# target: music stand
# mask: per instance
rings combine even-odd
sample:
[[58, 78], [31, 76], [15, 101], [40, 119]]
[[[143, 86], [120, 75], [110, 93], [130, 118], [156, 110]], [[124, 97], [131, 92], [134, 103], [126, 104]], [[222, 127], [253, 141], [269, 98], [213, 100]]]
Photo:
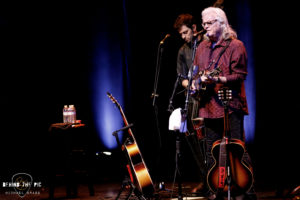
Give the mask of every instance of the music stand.
[[176, 108], [172, 113], [169, 120], [169, 130], [174, 131], [176, 135], [176, 153], [175, 162], [176, 168], [175, 166], [174, 183], [177, 176], [178, 190], [178, 200], [183, 200], [182, 189], [182, 181], [181, 177], [182, 177], [180, 170], [181, 166], [181, 157], [182, 159], [181, 147], [182, 143], [181, 145], [183, 134], [186, 132], [187, 128], [186, 119], [184, 116], [182, 119], [182, 112], [181, 108]]

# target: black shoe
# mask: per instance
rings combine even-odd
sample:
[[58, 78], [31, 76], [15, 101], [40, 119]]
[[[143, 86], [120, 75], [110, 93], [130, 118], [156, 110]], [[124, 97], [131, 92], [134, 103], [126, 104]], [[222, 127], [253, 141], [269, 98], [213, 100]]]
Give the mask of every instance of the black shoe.
[[216, 193], [215, 195], [212, 191], [208, 191], [205, 196], [207, 197], [207, 199], [211, 200], [215, 200], [216, 198]]
[[246, 194], [245, 196], [245, 200], [257, 200], [257, 195], [255, 194]]

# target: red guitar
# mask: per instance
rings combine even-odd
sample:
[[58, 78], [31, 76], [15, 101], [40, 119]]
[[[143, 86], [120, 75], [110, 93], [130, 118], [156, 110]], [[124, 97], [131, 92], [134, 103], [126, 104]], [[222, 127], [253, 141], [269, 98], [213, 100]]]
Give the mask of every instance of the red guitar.
[[[128, 157], [130, 167], [128, 168], [129, 174], [134, 180], [133, 179], [133, 184], [138, 188], [141, 193], [145, 195], [149, 195], [153, 194], [154, 190], [154, 188], [152, 180], [149, 173], [138, 146], [134, 136], [130, 128], [129, 127], [128, 131], [130, 138], [127, 139], [122, 147], [122, 150], [126, 150]], [[119, 109], [123, 119], [125, 126], [129, 125], [122, 108], [115, 98], [108, 92], [107, 93], [108, 96], [111, 100], [118, 108]]]

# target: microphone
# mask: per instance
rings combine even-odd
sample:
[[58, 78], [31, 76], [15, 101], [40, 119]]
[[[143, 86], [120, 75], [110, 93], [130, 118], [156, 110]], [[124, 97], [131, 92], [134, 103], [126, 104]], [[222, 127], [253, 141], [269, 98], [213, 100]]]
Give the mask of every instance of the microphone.
[[194, 36], [195, 37], [196, 37], [201, 34], [202, 35], [206, 33], [206, 31], [207, 30], [203, 29], [200, 31], [195, 33]]
[[163, 40], [160, 41], [160, 45], [164, 44], [165, 40], [172, 35], [168, 34], [166, 34], [166, 35]]
[[196, 34], [205, 34], [207, 32], [205, 31], [207, 30], [203, 29]]

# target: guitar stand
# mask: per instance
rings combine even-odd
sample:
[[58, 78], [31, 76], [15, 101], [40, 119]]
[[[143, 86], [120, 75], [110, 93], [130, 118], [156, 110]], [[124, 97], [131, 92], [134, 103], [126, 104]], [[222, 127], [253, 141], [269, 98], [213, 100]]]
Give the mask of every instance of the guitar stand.
[[227, 178], [228, 192], [227, 190], [228, 193], [228, 197], [227, 195], [228, 200], [230, 200], [231, 196], [231, 174], [230, 163], [227, 167], [227, 171], [228, 169], [227, 174]]
[[118, 200], [120, 197], [123, 191], [127, 189], [127, 187], [131, 187], [130, 188], [129, 194], [126, 196], [125, 200], [127, 200], [134, 195], [140, 200], [146, 200], [146, 199], [136, 188], [132, 182], [127, 176], [123, 181], [121, 188], [115, 200]]
[[[228, 139], [229, 134], [229, 130], [228, 115], [229, 114], [228, 109], [228, 103], [229, 101], [232, 97], [232, 91], [227, 88], [223, 88], [223, 90], [219, 90], [218, 92], [218, 96], [221, 101], [222, 99], [222, 101], [224, 108], [224, 136], [221, 142], [220, 147], [220, 155], [219, 160], [221, 156], [221, 150], [222, 142], [224, 146], [225, 145], [226, 156], [225, 163], [225, 170], [227, 170], [227, 174], [226, 179], [228, 189], [227, 192], [227, 199], [230, 200], [231, 198], [231, 185], [232, 179], [231, 172], [230, 159], [228, 153], [228, 147], [230, 139], [229, 137]], [[219, 196], [217, 193], [217, 197]]]
[[120, 189], [118, 194], [116, 198], [116, 200], [118, 200], [123, 191], [127, 188], [128, 185], [130, 188], [130, 193], [127, 195], [126, 200], [129, 199], [133, 192], [134, 188], [132, 182], [128, 179], [130, 178], [125, 177], [125, 178], [122, 183], [121, 189]]
[[[231, 170], [229, 164], [226, 168], [227, 172], [227, 175], [226, 180], [228, 189], [227, 192], [227, 199], [230, 200], [231, 198]], [[222, 194], [224, 194], [223, 191], [219, 191], [218, 193], [217, 191], [217, 195], [216, 199], [223, 199], [224, 195]]]

